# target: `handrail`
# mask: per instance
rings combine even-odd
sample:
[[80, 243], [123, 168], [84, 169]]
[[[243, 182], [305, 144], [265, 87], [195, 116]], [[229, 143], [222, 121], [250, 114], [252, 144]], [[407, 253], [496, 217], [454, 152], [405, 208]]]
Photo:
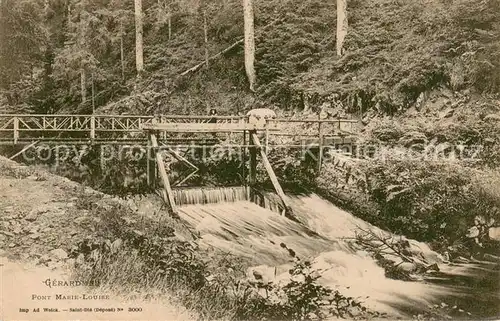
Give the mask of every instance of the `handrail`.
[[359, 121], [358, 120], [346, 119], [320, 119], [322, 120], [316, 119], [305, 119], [301, 120], [297, 119], [272, 119], [268, 120], [271, 122], [288, 123], [340, 123], [338, 122], [347, 123], [359, 123]]
[[99, 117], [122, 118], [155, 118], [155, 116], [145, 115], [109, 115], [101, 114], [103, 115], [97, 114], [0, 114], [0, 117], [93, 117]]
[[[248, 116], [236, 116], [202, 115], [198, 116], [188, 115], [96, 115], [52, 114], [0, 114], [0, 142], [26, 143], [34, 140], [47, 141], [57, 140], [62, 138], [77, 141], [83, 140], [98, 141], [114, 141], [124, 135], [128, 135], [132, 138], [136, 138], [147, 129], [158, 129], [162, 138], [166, 132], [177, 133], [186, 132], [244, 132], [255, 129], [261, 124], [248, 124]], [[350, 124], [358, 123], [358, 121], [350, 119], [266, 119], [266, 126], [261, 127], [265, 132], [265, 146], [267, 151], [269, 146], [269, 137], [318, 137], [321, 142], [323, 137], [350, 135], [354, 136], [355, 126]], [[307, 124], [305, 131], [288, 129], [285, 123]], [[332, 124], [334, 128], [321, 125]]]
[[[226, 116], [216, 115], [212, 116], [208, 115], [192, 116], [194, 115], [169, 115], [165, 114], [151, 115], [117, 115], [95, 114], [0, 114], [0, 117], [83, 117], [116, 118], [147, 118], [151, 119], [156, 118], [179, 119], [222, 119], [220, 120], [229, 119], [248, 119], [248, 116]], [[304, 123], [302, 122], [313, 123], [336, 123], [340, 122], [349, 123], [358, 123], [358, 120], [344, 119], [296, 119], [277, 118], [269, 120], [273, 122]]]

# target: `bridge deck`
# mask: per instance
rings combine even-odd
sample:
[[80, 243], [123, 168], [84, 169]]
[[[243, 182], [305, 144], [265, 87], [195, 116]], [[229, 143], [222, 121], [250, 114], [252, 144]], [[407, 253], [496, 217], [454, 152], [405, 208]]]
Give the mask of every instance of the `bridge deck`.
[[272, 119], [258, 126], [248, 123], [248, 118], [241, 116], [197, 116], [163, 115], [153, 116], [119, 115], [12, 115], [0, 114], [0, 145], [28, 144], [36, 141], [51, 144], [139, 144], [143, 145], [147, 144], [148, 132], [155, 131], [159, 133], [159, 138], [167, 138], [170, 143], [179, 143], [190, 144], [194, 141], [198, 143], [203, 143], [203, 139], [218, 139], [223, 140], [231, 135], [240, 135], [243, 142], [243, 133], [252, 130], [258, 130], [265, 133], [267, 146], [270, 137], [276, 140], [276, 144], [281, 145], [280, 141], [284, 141], [289, 145], [318, 145], [345, 141], [347, 137], [353, 139], [357, 121], [344, 119], [326, 120], [302, 120]]

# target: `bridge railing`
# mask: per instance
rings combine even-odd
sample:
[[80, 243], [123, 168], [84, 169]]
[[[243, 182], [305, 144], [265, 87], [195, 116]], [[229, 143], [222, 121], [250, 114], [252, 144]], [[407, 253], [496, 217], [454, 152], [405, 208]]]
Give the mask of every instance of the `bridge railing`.
[[60, 114], [56, 115], [34, 114], [26, 115], [4, 114], [0, 114], [0, 141], [12, 141], [16, 143], [20, 141], [29, 140], [40, 138], [59, 140], [63, 140], [68, 137], [78, 139], [110, 139], [127, 134], [132, 137], [142, 135], [144, 124], [161, 123], [204, 123], [211, 122], [224, 124], [229, 123], [240, 123], [245, 121], [245, 117], [235, 116], [173, 116], [163, 115], [147, 116], [125, 115], [66, 115]]
[[306, 144], [322, 144], [322, 140], [336, 138], [341, 139], [355, 136], [358, 129], [358, 121], [347, 119], [328, 119], [324, 120], [316, 119], [308, 119], [304, 120], [292, 119], [267, 119], [267, 128], [277, 128], [277, 131], [270, 131], [266, 132], [267, 137], [266, 141], [270, 141], [270, 144], [284, 144], [299, 143], [298, 148]]
[[[58, 141], [95, 140], [109, 141], [114, 140], [120, 141], [125, 140], [146, 140], [142, 129], [147, 125], [157, 123], [209, 123], [222, 124], [241, 124], [248, 121], [247, 116], [196, 116], [162, 115], [141, 116], [133, 115], [65, 115], [61, 114], [55, 115], [24, 115], [0, 114], [0, 142], [30, 142], [37, 139]], [[275, 141], [294, 141], [308, 139], [328, 138], [330, 136], [347, 136], [356, 132], [356, 121], [343, 119], [329, 120], [310, 120], [268, 119], [266, 123], [266, 134], [268, 139], [271, 134]]]

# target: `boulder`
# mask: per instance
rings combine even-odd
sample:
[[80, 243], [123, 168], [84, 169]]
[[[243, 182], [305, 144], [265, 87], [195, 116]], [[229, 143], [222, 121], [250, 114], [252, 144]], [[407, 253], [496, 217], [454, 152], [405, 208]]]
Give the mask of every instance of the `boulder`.
[[26, 220], [30, 222], [36, 221], [38, 217], [42, 212], [37, 208], [36, 208], [32, 210], [23, 218]]
[[403, 262], [397, 267], [400, 269], [406, 272], [410, 272], [409, 273], [416, 271], [417, 267], [415, 263], [409, 262]]
[[6, 236], [10, 237], [14, 237], [14, 234], [10, 232], [6, 231], [0, 231], [0, 233], [1, 233]]
[[451, 108], [447, 108], [447, 109], [440, 113], [439, 118], [443, 119], [444, 118], [448, 118], [453, 116], [455, 111], [455, 110]]
[[111, 252], [114, 253], [118, 252], [120, 249], [123, 243], [124, 242], [120, 239], [116, 239], [111, 245]]
[[488, 230], [488, 234], [490, 238], [491, 239], [496, 241], [500, 241], [500, 227], [490, 227]]
[[474, 226], [470, 228], [469, 229], [466, 236], [469, 238], [475, 238], [479, 236], [480, 232], [479, 228], [476, 226]]
[[276, 277], [276, 267], [272, 267], [265, 265], [259, 265], [261, 266], [257, 266], [248, 268], [247, 272], [247, 276], [249, 280], [257, 281], [257, 282], [265, 284], [269, 283], [274, 281]]
[[430, 264], [441, 264], [445, 261], [443, 257], [438, 253], [430, 249], [430, 248], [427, 244], [410, 239], [408, 239], [409, 250], [412, 256], [420, 257], [425, 263]]
[[68, 254], [62, 249], [58, 248], [51, 251], [50, 254], [54, 257], [60, 260], [63, 260], [68, 258]]

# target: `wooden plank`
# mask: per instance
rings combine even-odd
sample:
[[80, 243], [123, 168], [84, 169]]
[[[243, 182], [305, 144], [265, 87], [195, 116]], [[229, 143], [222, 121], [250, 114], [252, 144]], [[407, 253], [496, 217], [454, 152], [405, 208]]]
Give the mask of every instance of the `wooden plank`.
[[269, 134], [270, 134], [269, 130], [270, 124], [269, 120], [266, 120], [265, 141], [265, 150], [266, 156], [269, 152]]
[[251, 145], [249, 149], [250, 158], [249, 179], [249, 185], [252, 186], [256, 184], [256, 177], [257, 157], [257, 151], [256, 144], [253, 138], [254, 132], [249, 133], [250, 137]]
[[14, 117], [14, 129], [13, 136], [14, 144], [17, 144], [19, 137], [19, 119], [18, 117]]
[[179, 133], [201, 133], [234, 132], [242, 132], [246, 130], [264, 130], [265, 126], [259, 127], [253, 124], [244, 123], [240, 124], [236, 123], [219, 123], [221, 124], [213, 123], [158, 123], [156, 124], [143, 124], [142, 129], [144, 130], [163, 131]]
[[242, 159], [242, 184], [246, 184], [246, 170], [245, 172], [246, 164], [246, 147], [243, 147], [247, 144], [246, 142], [247, 138], [247, 133], [245, 130], [243, 133], [243, 146], [241, 147]]
[[251, 135], [256, 146], [259, 148], [262, 159], [262, 160], [270, 178], [273, 185], [277, 194], [280, 198], [286, 210], [291, 214], [291, 208], [288, 203], [287, 200], [286, 196], [283, 190], [280, 185], [278, 180], [276, 176], [268, 159], [264, 149], [263, 149], [257, 136], [254, 132]]
[[323, 159], [323, 138], [322, 127], [322, 123], [318, 123], [318, 127], [319, 143], [319, 147], [318, 164], [318, 174], [320, 173], [322, 165]]
[[196, 170], [199, 170], [199, 168], [190, 162], [186, 158], [179, 154], [174, 150], [166, 145], [162, 144], [163, 145], [164, 145], [169, 153], [170, 153], [178, 160], [185, 163], [186, 164]]
[[[166, 193], [166, 196], [164, 193], [164, 198], [174, 214], [178, 214], [175, 203], [173, 193], [163, 159], [160, 151], [156, 151], [156, 160], [160, 175], [162, 179]], [[150, 135], [151, 144], [154, 149], [158, 148], [158, 144], [157, 139], [155, 133]]]
[[187, 176], [175, 185], [177, 185], [178, 186], [184, 183], [199, 171], [199, 168], [190, 162], [185, 158], [181, 155], [179, 154], [171, 148], [169, 147], [167, 147], [168, 152], [169, 152], [178, 160], [182, 162], [183, 162], [195, 170], [192, 172]]
[[157, 174], [156, 167], [155, 158], [153, 158], [153, 152], [152, 145], [150, 140], [148, 140], [147, 153], [147, 180], [148, 186], [155, 188], [156, 188], [156, 182]]
[[19, 152], [9, 158], [11, 160], [15, 159], [18, 156], [23, 153], [27, 150], [32, 147], [38, 143], [38, 141], [34, 141], [36, 142], [33, 142], [27, 146], [26, 146]]
[[96, 138], [95, 131], [96, 133], [95, 128], [95, 117], [93, 116], [91, 116], [90, 121], [90, 139], [93, 140]]
[[[322, 147], [323, 146], [338, 144], [348, 144], [353, 143], [355, 142], [355, 138], [351, 136], [330, 136], [322, 135], [323, 140], [321, 143]], [[307, 146], [312, 145], [320, 145], [320, 141], [319, 138], [307, 138], [301, 140], [302, 144]]]

